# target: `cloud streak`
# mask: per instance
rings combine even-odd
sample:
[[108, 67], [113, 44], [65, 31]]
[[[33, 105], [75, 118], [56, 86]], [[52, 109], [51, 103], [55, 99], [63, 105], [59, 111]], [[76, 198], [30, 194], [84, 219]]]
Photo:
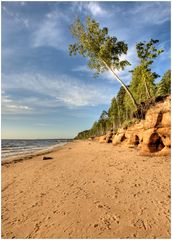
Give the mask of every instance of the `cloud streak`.
[[29, 27], [29, 19], [21, 16], [20, 14], [12, 12], [13, 11], [10, 11], [8, 7], [4, 5], [2, 5], [2, 11], [10, 18], [14, 21], [17, 23], [15, 24], [20, 24], [27, 28]]
[[8, 96], [4, 94], [6, 93], [3, 93], [2, 95], [1, 102], [2, 108], [2, 112], [3, 116], [5, 114], [22, 114], [20, 113], [28, 114], [32, 109], [29, 107], [25, 105], [21, 104], [20, 100], [19, 102], [13, 100]]
[[168, 3], [166, 4], [165, 4], [161, 2], [146, 2], [148, 3], [138, 4], [131, 10], [129, 12], [136, 16], [136, 15], [141, 17], [136, 19], [138, 19], [138, 22], [153, 24], [157, 25], [165, 23], [165, 22], [170, 20], [170, 8]]
[[103, 7], [102, 3], [94, 1], [95, 2], [92, 1], [88, 2], [73, 2], [72, 5], [72, 11], [75, 13], [81, 13], [85, 16], [90, 15], [94, 17], [103, 17], [107, 16], [108, 11]]
[[100, 3], [96, 2], [88, 2], [85, 6], [86, 10], [87, 8], [89, 12], [90, 11], [91, 14], [96, 17], [97, 16], [105, 16], [107, 13], [107, 11], [100, 6]]
[[[86, 83], [82, 82], [75, 78], [70, 77], [66, 75], [60, 75], [52, 77], [46, 77], [41, 75], [20, 74], [16, 75], [10, 76], [3, 75], [2, 80], [2, 88], [7, 92], [13, 92], [13, 97], [15, 100], [15, 95], [17, 95], [17, 91], [28, 93], [29, 91], [29, 96], [25, 97], [20, 96], [20, 100], [24, 104], [18, 107], [21, 110], [28, 110], [32, 109], [34, 111], [38, 109], [43, 110], [51, 108], [63, 107], [72, 108], [76, 108], [92, 106], [97, 106], [101, 104], [108, 104], [113, 95], [111, 88], [106, 89]], [[3, 103], [4, 109], [6, 105], [4, 105], [8, 102], [6, 97], [6, 102], [4, 100]], [[6, 109], [9, 110], [9, 107]]]
[[50, 46], [60, 50], [66, 50], [68, 44], [68, 40], [67, 36], [66, 29], [68, 29], [70, 24], [70, 18], [66, 15], [58, 10], [53, 10], [46, 14], [45, 18], [38, 25], [32, 35], [32, 39], [33, 47], [37, 47]]

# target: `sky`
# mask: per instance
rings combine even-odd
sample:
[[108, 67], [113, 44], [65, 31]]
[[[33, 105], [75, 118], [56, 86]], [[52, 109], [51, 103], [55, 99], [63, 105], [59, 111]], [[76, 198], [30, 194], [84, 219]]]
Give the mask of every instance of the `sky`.
[[98, 119], [102, 111], [108, 109], [112, 98], [116, 95], [119, 90], [120, 86], [110, 73], [106, 72], [97, 78], [94, 78], [94, 74], [87, 66], [87, 59], [80, 56], [69, 56], [68, 45], [75, 42], [70, 32], [70, 26], [77, 16], [83, 20], [88, 16], [90, 16], [100, 23], [100, 27], [108, 27], [110, 36], [114, 36], [128, 44], [128, 51], [126, 58], [131, 64], [131, 66], [118, 73], [125, 84], [129, 84], [131, 77], [129, 70], [133, 69], [139, 62], [135, 49], [136, 43], [142, 41], [149, 41], [151, 38], [160, 40], [159, 47], [166, 51], [156, 59], [152, 67], [161, 77], [166, 70], [170, 69], [170, 2], [136, 2], [23, 2], [7, 2], [3, 1], [1, 5], [1, 13], [2, 17], [1, 26], [1, 33], [2, 45], [1, 52], [2, 56], [1, 79], [2, 77], [1, 86], [2, 138], [14, 139], [23, 138], [27, 139], [50, 138], [72, 138], [76, 136], [78, 132], [88, 129], [92, 126], [93, 122]]

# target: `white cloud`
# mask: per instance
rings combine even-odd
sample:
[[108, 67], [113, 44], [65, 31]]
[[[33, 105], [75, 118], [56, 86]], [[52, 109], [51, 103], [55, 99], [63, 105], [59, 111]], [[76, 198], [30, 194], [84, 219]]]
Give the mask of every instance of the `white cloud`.
[[1, 100], [2, 108], [2, 114], [14, 114], [25, 113], [29, 113], [31, 110], [31, 108], [27, 106], [20, 103], [20, 100], [19, 102], [12, 100], [9, 96], [5, 95], [5, 92], [3, 92]]
[[92, 72], [88, 67], [87, 65], [79, 65], [72, 69], [73, 72], [90, 72], [91, 73]]
[[102, 8], [98, 2], [89, 2], [87, 6], [88, 10], [90, 11], [93, 16], [104, 16], [106, 13], [106, 11]]
[[[2, 75], [2, 87], [7, 93], [10, 89], [10, 92], [32, 92], [31, 97], [26, 97], [20, 96], [20, 100], [24, 104], [19, 108], [25, 110], [32, 108], [33, 111], [40, 109], [40, 111], [44, 111], [47, 109], [61, 107], [74, 108], [90, 106], [96, 106], [102, 104], [108, 104], [113, 96], [113, 93], [111, 88], [108, 89], [102, 88], [96, 85], [89, 84], [83, 81], [79, 81], [78, 79], [70, 77], [66, 75], [60, 75], [53, 77], [48, 77], [41, 75], [20, 74], [22, 75], [14, 75], [10, 76]], [[26, 108], [23, 107], [26, 106]]]
[[26, 18], [17, 16], [15, 19], [16, 22], [20, 24], [21, 23], [27, 28], [29, 28], [29, 24], [30, 24], [28, 19]]
[[106, 16], [106, 17], [108, 16], [107, 12], [108, 11], [103, 8], [101, 3], [94, 1], [95, 2], [90, 1], [92, 2], [73, 2], [72, 7], [73, 12], [77, 12], [81, 13], [86, 16], [91, 15], [94, 17], [102, 17]]
[[[69, 43], [69, 36], [67, 36], [69, 32], [69, 26], [71, 25], [71, 21], [73, 21], [75, 17], [77, 12], [87, 15], [98, 16], [105, 16], [107, 13], [100, 5], [98, 2], [74, 2], [71, 6], [71, 12], [73, 12], [73, 14], [69, 16], [69, 12], [68, 14], [66, 14], [61, 11], [57, 9], [53, 10], [46, 14], [45, 18], [37, 25], [37, 28], [35, 25], [35, 30], [32, 36], [32, 39], [33, 47], [48, 46], [49, 46], [62, 50], [66, 50]], [[27, 24], [27, 22], [24, 23]]]
[[22, 17], [21, 14], [13, 12], [6, 6], [2, 6], [2, 10], [6, 13], [8, 17], [12, 19], [13, 22], [14, 20], [17, 24], [21, 24], [21, 26], [23, 26], [27, 28], [29, 27], [29, 19], [25, 17]]
[[21, 6], [25, 6], [27, 3], [28, 2], [22, 1], [20, 3]]
[[130, 11], [133, 15], [137, 15], [141, 17], [137, 17], [137, 21], [140, 22], [148, 23], [153, 24], [162, 24], [169, 20], [170, 20], [170, 4], [167, 3], [169, 2], [158, 2], [154, 1], [156, 2], [149, 2], [140, 4], [133, 8], [132, 11]]
[[65, 29], [64, 25], [68, 25], [70, 20], [67, 15], [63, 14], [63, 13], [56, 10], [49, 12], [45, 17], [45, 19], [39, 23], [34, 32], [32, 36], [32, 39], [33, 47], [48, 46], [54, 47], [58, 49], [62, 50], [67, 47], [68, 40], [66, 34], [65, 30], [66, 32], [67, 26]]

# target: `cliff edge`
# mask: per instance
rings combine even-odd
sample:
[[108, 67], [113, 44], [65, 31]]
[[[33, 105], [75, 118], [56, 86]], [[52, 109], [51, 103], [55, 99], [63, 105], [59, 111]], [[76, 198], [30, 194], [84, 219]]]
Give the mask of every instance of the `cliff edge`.
[[115, 134], [111, 130], [105, 135], [94, 138], [101, 143], [107, 143], [112, 142], [113, 145], [121, 144], [125, 144], [131, 147], [135, 147], [139, 148], [141, 155], [156, 156], [164, 156], [170, 154], [171, 144], [171, 140], [170, 136], [171, 130], [171, 124], [170, 107], [171, 97], [167, 96], [166, 98], [158, 102], [153, 106], [148, 109], [145, 116], [145, 119], [127, 128], [122, 128], [118, 129], [117, 133]]

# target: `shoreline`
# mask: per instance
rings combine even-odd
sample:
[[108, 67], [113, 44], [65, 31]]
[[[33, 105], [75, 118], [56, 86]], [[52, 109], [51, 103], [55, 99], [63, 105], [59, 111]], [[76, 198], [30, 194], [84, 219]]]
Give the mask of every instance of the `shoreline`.
[[110, 144], [101, 144], [97, 142], [85, 141], [80, 141], [76, 140], [56, 149], [46, 155], [51, 159], [43, 161], [42, 155], [32, 157], [29, 161], [20, 161], [13, 164], [6, 164], [2, 166], [2, 228], [2, 238], [39, 239], [52, 239], [85, 238], [98, 239], [107, 238], [111, 239], [118, 238], [140, 238], [144, 239], [153, 238], [170, 238], [170, 201], [171, 197], [170, 188], [170, 157], [150, 157], [140, 156], [138, 150], [121, 145], [115, 147]]
[[28, 160], [38, 156], [41, 156], [45, 154], [48, 154], [61, 148], [66, 145], [70, 143], [71, 142], [65, 142], [67, 143], [58, 144], [47, 147], [49, 148], [38, 150], [36, 150], [31, 153], [27, 153], [16, 155], [11, 156], [3, 158], [1, 158], [1, 166], [8, 164], [10, 164], [14, 162], [15, 163], [22, 161]]

